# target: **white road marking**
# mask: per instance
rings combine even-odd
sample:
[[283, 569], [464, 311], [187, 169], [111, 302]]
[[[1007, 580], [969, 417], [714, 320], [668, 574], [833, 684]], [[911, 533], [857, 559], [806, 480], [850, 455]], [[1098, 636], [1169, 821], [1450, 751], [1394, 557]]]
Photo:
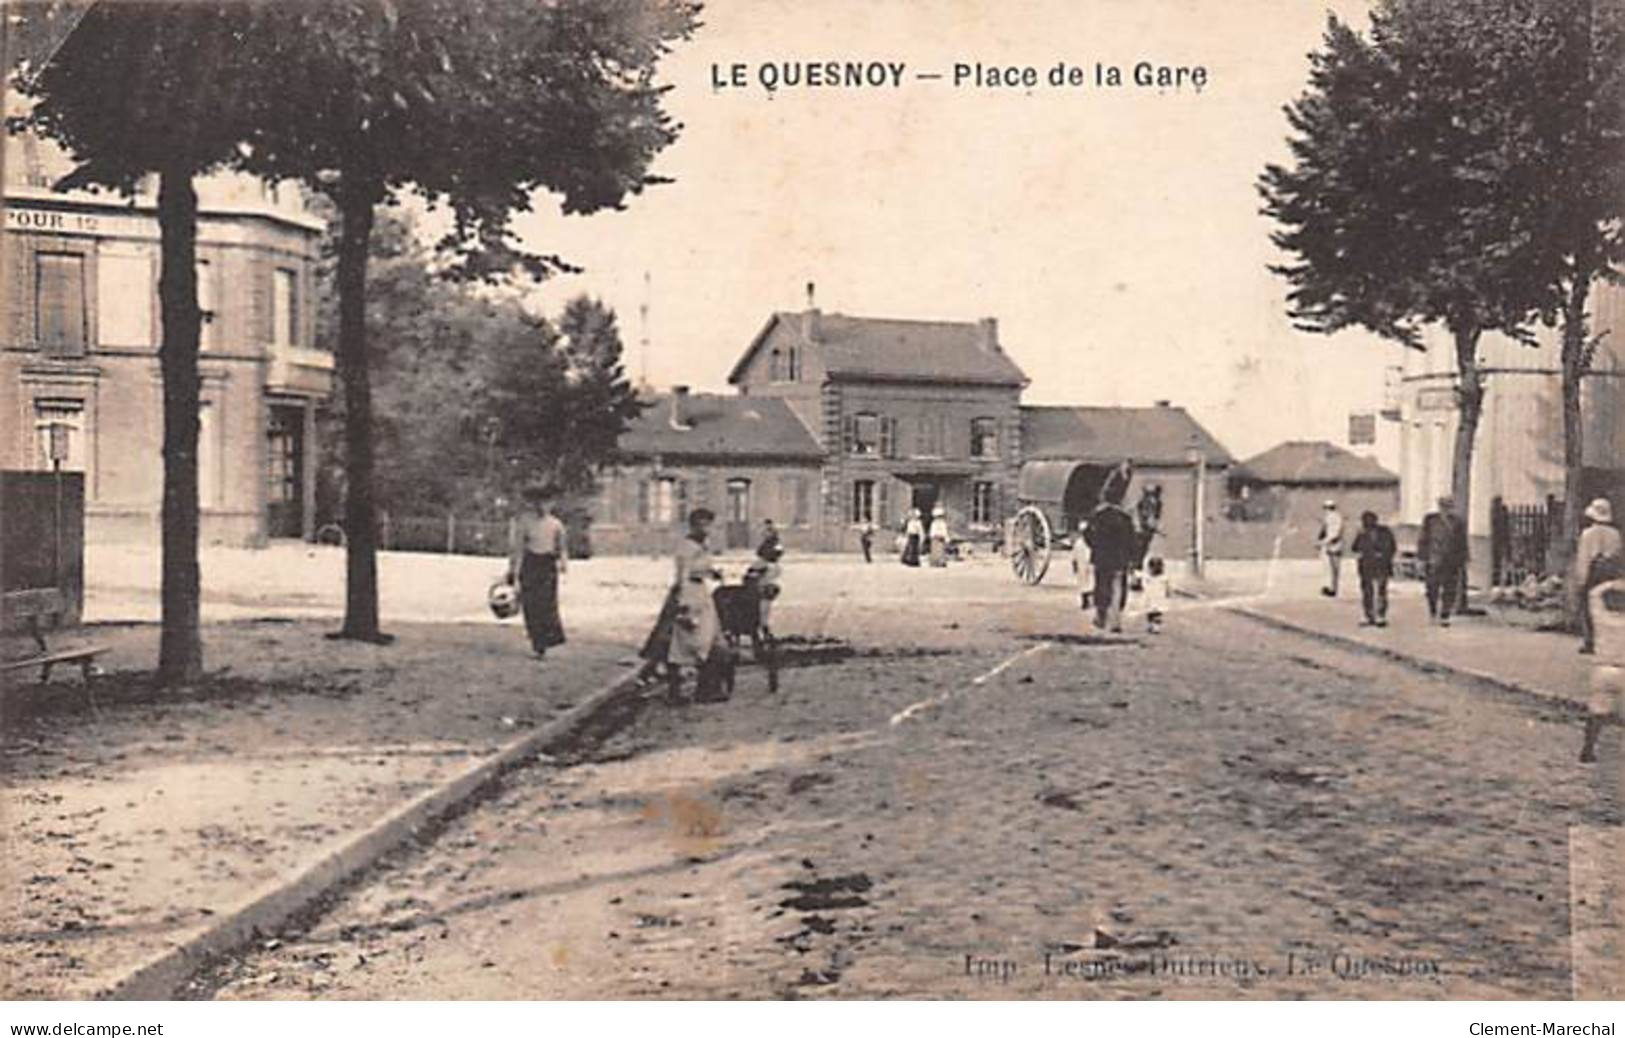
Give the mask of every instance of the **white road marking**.
[[[1052, 647], [1053, 643], [1044, 641], [1023, 650], [1006, 659], [987, 672], [975, 678], [969, 683], [969, 687], [981, 686], [1017, 662]], [[953, 688], [912, 704], [892, 716], [888, 724], [893, 727], [900, 725], [903, 721], [931, 707], [946, 701], [956, 693]]]

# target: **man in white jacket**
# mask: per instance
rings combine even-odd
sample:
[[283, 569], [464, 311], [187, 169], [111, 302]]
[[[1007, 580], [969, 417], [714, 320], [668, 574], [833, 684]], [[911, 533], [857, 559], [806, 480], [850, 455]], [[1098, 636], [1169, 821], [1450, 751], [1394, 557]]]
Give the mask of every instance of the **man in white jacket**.
[[1328, 571], [1328, 582], [1322, 589], [1322, 594], [1328, 597], [1335, 597], [1338, 593], [1340, 573], [1340, 565], [1343, 548], [1344, 520], [1334, 500], [1328, 499], [1323, 504], [1323, 519], [1317, 538], [1316, 543], [1326, 562]]

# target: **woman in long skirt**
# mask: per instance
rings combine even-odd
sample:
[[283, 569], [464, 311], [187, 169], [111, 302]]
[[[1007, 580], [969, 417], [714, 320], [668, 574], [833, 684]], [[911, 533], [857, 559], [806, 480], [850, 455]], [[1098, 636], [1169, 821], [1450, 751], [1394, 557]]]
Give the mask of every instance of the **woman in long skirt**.
[[929, 551], [930, 565], [939, 568], [947, 566], [947, 547], [949, 536], [948, 521], [945, 508], [939, 504], [933, 511], [929, 532]]
[[679, 699], [682, 666], [690, 666], [697, 670], [704, 664], [721, 640], [721, 627], [713, 598], [713, 588], [716, 577], [715, 560], [705, 542], [715, 514], [702, 507], [690, 513], [688, 534], [679, 544], [674, 555], [674, 580], [655, 625], [639, 654], [646, 660], [645, 673], [649, 673], [659, 664], [665, 664], [669, 700]]
[[566, 569], [565, 528], [549, 499], [551, 495], [547, 488], [531, 487], [523, 491], [526, 507], [519, 517], [513, 553], [509, 569], [509, 581], [517, 580], [526, 631], [537, 658], [545, 657], [547, 649], [566, 642], [559, 613], [558, 600], [559, 575]]
[[919, 566], [924, 530], [919, 509], [911, 509], [908, 515], [904, 531], [906, 540], [901, 559], [904, 565], [914, 567]]

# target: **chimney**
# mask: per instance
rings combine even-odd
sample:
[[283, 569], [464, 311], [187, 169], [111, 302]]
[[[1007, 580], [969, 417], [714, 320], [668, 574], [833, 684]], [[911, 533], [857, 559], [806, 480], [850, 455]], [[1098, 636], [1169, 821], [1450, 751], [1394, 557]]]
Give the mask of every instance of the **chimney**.
[[685, 415], [687, 408], [689, 389], [688, 385], [673, 385], [671, 394], [670, 417], [670, 425], [674, 430], [687, 431], [693, 427], [685, 422]]
[[807, 307], [802, 316], [802, 328], [803, 338], [809, 342], [815, 341], [819, 336], [820, 312], [816, 306], [816, 287], [814, 282], [810, 281], [806, 283], [806, 291]]
[[1002, 353], [998, 338], [998, 323], [996, 318], [986, 317], [979, 321], [981, 341], [983, 348], [993, 353]]
[[1154, 401], [1155, 406], [1159, 408], [1169, 408], [1171, 405], [1171, 401], [1167, 399], [1161, 399]]

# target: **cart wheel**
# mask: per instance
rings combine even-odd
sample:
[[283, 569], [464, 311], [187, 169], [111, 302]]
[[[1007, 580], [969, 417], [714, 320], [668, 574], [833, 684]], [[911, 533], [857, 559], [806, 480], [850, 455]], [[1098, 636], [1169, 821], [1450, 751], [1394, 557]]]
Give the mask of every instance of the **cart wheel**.
[[1053, 538], [1048, 520], [1039, 508], [1028, 506], [1021, 509], [1012, 521], [1010, 552], [1012, 569], [1019, 580], [1028, 585], [1036, 585], [1042, 580], [1050, 564]]

